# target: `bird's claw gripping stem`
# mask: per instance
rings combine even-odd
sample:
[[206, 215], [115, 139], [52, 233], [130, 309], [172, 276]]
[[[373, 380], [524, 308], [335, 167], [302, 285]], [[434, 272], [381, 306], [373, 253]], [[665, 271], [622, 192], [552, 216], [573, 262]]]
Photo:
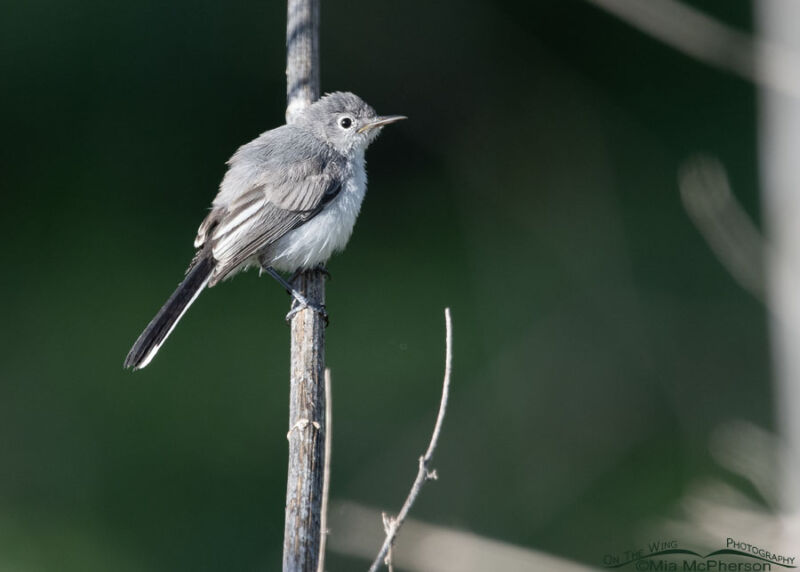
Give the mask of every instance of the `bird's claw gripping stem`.
[[293, 300], [292, 307], [286, 316], [286, 321], [290, 322], [294, 315], [306, 308], [308, 308], [320, 314], [324, 320], [327, 327], [329, 320], [325, 306], [311, 303], [304, 297], [295, 291], [292, 292]]
[[[286, 290], [293, 298], [292, 307], [286, 317], [287, 323], [300, 311], [305, 308], [309, 308], [317, 312], [324, 318], [326, 326], [329, 322], [328, 315], [325, 306], [309, 302], [303, 295], [294, 288], [292, 284], [300, 273], [295, 273], [288, 283], [273, 267], [267, 266], [260, 269], [267, 273], [283, 286]], [[320, 270], [327, 273], [322, 267]]]

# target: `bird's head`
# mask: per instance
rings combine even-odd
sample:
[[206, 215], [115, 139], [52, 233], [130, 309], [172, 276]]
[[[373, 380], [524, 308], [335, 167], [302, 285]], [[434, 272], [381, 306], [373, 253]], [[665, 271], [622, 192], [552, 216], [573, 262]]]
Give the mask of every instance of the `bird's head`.
[[363, 151], [377, 136], [384, 126], [406, 118], [399, 115], [379, 116], [374, 109], [353, 93], [345, 92], [336, 92], [327, 94], [307, 108], [298, 119], [298, 124], [303, 125], [338, 151], [344, 154], [349, 154], [356, 151]]

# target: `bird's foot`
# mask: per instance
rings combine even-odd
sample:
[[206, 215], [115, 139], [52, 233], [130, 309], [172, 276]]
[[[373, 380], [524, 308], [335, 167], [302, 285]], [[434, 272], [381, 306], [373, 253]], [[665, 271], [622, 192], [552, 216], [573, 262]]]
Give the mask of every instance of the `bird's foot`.
[[290, 322], [294, 315], [305, 308], [309, 308], [320, 314], [324, 319], [327, 327], [329, 321], [327, 312], [324, 305], [309, 302], [306, 297], [293, 287], [294, 282], [299, 275], [299, 271], [292, 276], [288, 282], [273, 268], [269, 266], [262, 266], [261, 271], [265, 272], [275, 279], [293, 297], [292, 308], [286, 316], [286, 321]]
[[292, 307], [286, 316], [286, 321], [290, 322], [294, 315], [306, 308], [308, 308], [320, 314], [324, 320], [327, 327], [329, 320], [325, 305], [315, 304], [310, 302], [297, 291], [292, 291], [291, 293], [293, 297]]

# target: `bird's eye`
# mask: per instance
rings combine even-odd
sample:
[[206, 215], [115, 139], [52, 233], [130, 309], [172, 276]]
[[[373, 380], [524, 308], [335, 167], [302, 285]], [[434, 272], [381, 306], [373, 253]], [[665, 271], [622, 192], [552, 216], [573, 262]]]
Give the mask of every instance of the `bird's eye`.
[[344, 117], [340, 119], [339, 123], [341, 127], [345, 129], [349, 129], [352, 125], [352, 119], [348, 117]]

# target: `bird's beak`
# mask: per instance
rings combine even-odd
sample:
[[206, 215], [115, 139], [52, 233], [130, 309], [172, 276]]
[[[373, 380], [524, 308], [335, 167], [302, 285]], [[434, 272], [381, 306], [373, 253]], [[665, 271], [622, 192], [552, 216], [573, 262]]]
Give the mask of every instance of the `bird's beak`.
[[370, 130], [374, 128], [378, 128], [407, 118], [406, 116], [396, 115], [390, 116], [382, 116], [377, 118], [376, 120], [366, 124], [360, 128], [357, 132], [362, 133]]

